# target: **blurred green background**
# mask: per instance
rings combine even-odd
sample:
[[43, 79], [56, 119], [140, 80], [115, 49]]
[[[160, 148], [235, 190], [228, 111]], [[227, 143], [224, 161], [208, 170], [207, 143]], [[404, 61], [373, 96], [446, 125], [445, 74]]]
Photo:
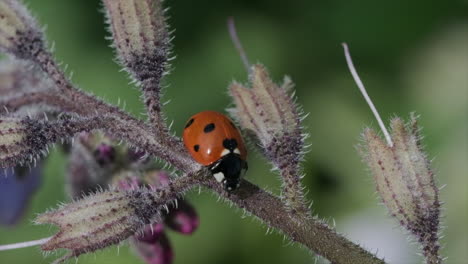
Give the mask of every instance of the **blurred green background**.
[[[377, 127], [373, 117], [348, 72], [340, 43], [344, 41], [349, 44], [355, 64], [377, 107], [386, 121], [396, 115], [407, 118], [412, 110], [421, 115], [420, 123], [423, 127], [424, 141], [429, 156], [434, 158], [433, 167], [437, 173], [439, 185], [445, 185], [440, 198], [445, 202], [443, 212], [443, 255], [448, 257], [447, 263], [467, 263], [468, 235], [467, 103], [468, 97], [468, 1], [350, 1], [344, 0], [318, 1], [278, 1], [256, 0], [228, 1], [181, 1], [167, 0], [171, 25], [175, 30], [173, 72], [166, 80], [165, 99], [172, 101], [165, 108], [168, 118], [174, 121], [173, 129], [179, 134], [187, 118], [194, 113], [208, 109], [222, 111], [231, 104], [226, 87], [234, 80], [246, 82], [246, 73], [226, 30], [226, 17], [235, 16], [239, 35], [251, 61], [264, 63], [278, 83], [286, 73], [295, 81], [298, 101], [309, 115], [304, 122], [311, 146], [304, 162], [305, 177], [303, 181], [309, 191], [307, 197], [313, 201], [314, 212], [336, 226], [338, 230], [394, 263], [420, 263], [421, 259], [392, 219], [388, 218], [375, 193], [372, 181], [354, 147], [360, 142], [360, 134], [365, 126]], [[27, 0], [28, 6], [46, 28], [49, 43], [54, 43], [56, 56], [74, 72], [73, 80], [79, 87], [103, 97], [113, 104], [120, 98], [126, 102], [126, 109], [139, 117], [144, 112], [137, 89], [128, 84], [129, 80], [116, 64], [109, 42], [100, 1]], [[169, 232], [175, 251], [175, 263], [311, 263], [315, 259], [305, 249], [289, 244], [278, 234], [265, 235], [266, 226], [219, 201], [212, 194], [191, 192], [189, 198], [200, 213], [201, 227], [191, 238]], [[64, 171], [67, 161], [57, 152], [52, 152], [40, 190], [34, 197], [22, 222], [16, 227], [0, 227], [0, 244], [36, 239], [51, 235], [54, 231], [47, 226], [34, 226], [31, 222], [35, 215], [67, 199], [64, 189]], [[262, 157], [251, 149], [247, 178], [278, 194], [279, 182]], [[141, 263], [124, 244], [119, 250], [115, 247], [80, 257], [78, 263]], [[54, 253], [44, 258], [38, 247], [0, 253], [0, 263], [50, 263], [55, 257]]]

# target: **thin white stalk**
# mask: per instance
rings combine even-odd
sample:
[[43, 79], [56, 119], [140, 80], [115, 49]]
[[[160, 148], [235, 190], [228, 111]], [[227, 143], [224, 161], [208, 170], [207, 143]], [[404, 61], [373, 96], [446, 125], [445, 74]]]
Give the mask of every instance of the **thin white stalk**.
[[251, 67], [245, 51], [238, 37], [237, 32], [235, 26], [234, 19], [233, 17], [229, 17], [227, 22], [228, 26], [228, 30], [232, 41], [240, 56], [245, 68], [246, 68], [247, 72], [250, 73], [250, 69]]
[[368, 104], [376, 119], [384, 135], [389, 146], [391, 147], [393, 146], [393, 142], [388, 131], [385, 126], [377, 110], [369, 96], [355, 68], [352, 60], [350, 54], [348, 47], [346, 43], [342, 43], [342, 45], [344, 49], [345, 57], [350, 71], [355, 81], [363, 96]]
[[46, 237], [48, 238], [38, 239], [40, 240], [29, 241], [11, 244], [4, 245], [0, 245], [0, 251], [5, 251], [10, 250], [23, 248], [41, 245], [45, 243], [51, 239], [53, 237]]

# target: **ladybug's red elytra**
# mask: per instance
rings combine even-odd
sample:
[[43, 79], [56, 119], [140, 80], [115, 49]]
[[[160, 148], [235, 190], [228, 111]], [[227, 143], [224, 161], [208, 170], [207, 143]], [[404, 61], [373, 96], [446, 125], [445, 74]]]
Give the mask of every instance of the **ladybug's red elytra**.
[[239, 185], [241, 176], [247, 169], [247, 161], [246, 163], [247, 152], [241, 135], [239, 131], [231, 120], [223, 114], [213, 111], [203, 111], [191, 117], [187, 122], [183, 132], [183, 140], [186, 148], [195, 160], [199, 163], [209, 168], [218, 182], [222, 183], [226, 191], [234, 191]]

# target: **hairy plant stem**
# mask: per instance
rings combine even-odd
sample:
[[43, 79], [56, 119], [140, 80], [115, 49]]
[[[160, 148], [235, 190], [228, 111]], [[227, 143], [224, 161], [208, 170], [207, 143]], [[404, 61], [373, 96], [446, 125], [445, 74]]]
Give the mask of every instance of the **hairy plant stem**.
[[[187, 177], [195, 177], [200, 180], [194, 181], [212, 190], [222, 197], [250, 213], [269, 226], [274, 228], [280, 231], [292, 241], [299, 243], [311, 251], [329, 260], [333, 263], [342, 264], [381, 264], [385, 262], [363, 248], [355, 244], [336, 232], [320, 220], [315, 218], [303, 217], [290, 213], [279, 198], [253, 184], [246, 180], [242, 180], [240, 189], [233, 193], [227, 193], [206, 170], [202, 170]], [[175, 178], [171, 188], [177, 193], [181, 192], [174, 187], [179, 185], [187, 188], [187, 184], [178, 184], [179, 180], [185, 182], [184, 177]]]
[[[184, 167], [184, 164], [192, 164], [191, 159], [188, 155], [162, 155], [161, 145], [167, 146], [170, 149], [174, 149], [178, 151], [183, 150], [183, 146], [179, 139], [169, 134], [166, 129], [162, 129], [159, 127], [155, 128], [136, 118], [128, 114], [117, 107], [106, 103], [89, 94], [86, 93], [74, 87], [70, 81], [60, 69], [55, 61], [52, 57], [51, 53], [45, 50], [42, 50], [35, 55], [35, 62], [53, 81], [59, 91], [63, 93], [63, 96], [56, 96], [58, 100], [52, 99], [52, 104], [59, 104], [62, 106], [61, 100], [67, 100], [68, 105], [67, 108], [62, 110], [70, 109], [70, 111], [85, 116], [107, 115], [108, 116], [112, 115], [116, 116], [115, 121], [126, 125], [129, 130], [132, 126], [134, 130], [138, 130], [141, 136], [146, 142], [146, 148], [153, 154], [169, 162], [181, 170], [192, 170], [200, 167], [194, 166]], [[166, 127], [163, 123], [162, 117], [157, 121], [160, 121], [161, 127]], [[47, 97], [42, 97], [43, 102], [47, 103]], [[129, 138], [130, 143], [135, 143], [135, 139]], [[34, 98], [31, 98], [30, 103], [35, 103]], [[155, 138], [158, 143], [153, 142]]]
[[39, 105], [51, 107], [58, 110], [68, 112], [77, 113], [75, 114], [84, 115], [89, 114], [89, 109], [79, 108], [71, 104], [68, 99], [64, 97], [59, 94], [54, 90], [48, 90], [44, 91], [27, 92], [8, 98], [4, 100], [0, 101], [0, 111], [7, 113], [14, 112], [22, 107], [26, 107], [34, 105]]
[[[280, 198], [262, 189], [246, 180], [241, 180], [241, 186], [235, 193], [227, 193], [220, 184], [213, 178], [209, 172], [203, 169], [197, 172], [187, 173], [188, 177], [196, 177], [200, 179], [196, 182], [212, 190], [222, 197], [248, 212], [269, 226], [281, 232], [291, 240], [302, 245], [314, 253], [324, 257], [333, 263], [340, 264], [381, 264], [385, 262], [360, 246], [352, 242], [332, 229], [326, 224], [319, 219], [304, 215], [290, 212]], [[178, 193], [181, 192], [173, 188], [174, 192]], [[176, 178], [175, 181], [180, 181], [182, 178]]]
[[145, 123], [131, 116], [117, 107], [106, 103], [89, 94], [86, 93], [74, 87], [70, 81], [59, 67], [53, 58], [50, 52], [42, 50], [35, 56], [35, 62], [51, 79], [55, 83], [56, 87], [69, 101], [76, 108], [86, 113], [86, 115], [107, 114], [117, 115], [122, 120], [130, 121], [133, 123], [141, 125]]

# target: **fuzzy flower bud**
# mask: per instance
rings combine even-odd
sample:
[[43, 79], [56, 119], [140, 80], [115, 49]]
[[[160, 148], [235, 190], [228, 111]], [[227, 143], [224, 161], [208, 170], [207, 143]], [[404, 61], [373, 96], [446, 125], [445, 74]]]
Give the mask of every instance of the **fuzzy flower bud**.
[[261, 65], [254, 65], [251, 69], [250, 81], [251, 85], [251, 89], [245, 87], [237, 83], [233, 83], [229, 89], [237, 107], [231, 111], [236, 119], [240, 124], [242, 128], [246, 130], [258, 140], [265, 155], [281, 173], [283, 181], [283, 195], [292, 212], [299, 212], [304, 214], [308, 211], [304, 204], [302, 189], [300, 182], [300, 172], [299, 163], [303, 156], [304, 140], [301, 130], [301, 119], [298, 108], [293, 99], [289, 94], [293, 86], [290, 80], [286, 78], [281, 88], [271, 80], [265, 68]]
[[144, 177], [145, 182], [150, 186], [150, 188], [156, 189], [159, 188], [169, 185], [170, 181], [169, 175], [166, 171], [162, 170], [151, 170], [147, 172], [146, 173]]
[[164, 221], [165, 224], [172, 229], [186, 235], [190, 235], [198, 228], [199, 224], [199, 219], [197, 214], [194, 208], [188, 203], [183, 200], [177, 200], [177, 207], [172, 205], [169, 209], [169, 213], [165, 216]]
[[394, 144], [390, 148], [372, 129], [366, 129], [363, 134], [365, 142], [362, 152], [366, 162], [373, 174], [377, 190], [383, 202], [392, 216], [396, 217], [399, 221], [400, 225], [404, 227], [414, 235], [422, 245], [424, 254], [429, 263], [440, 263], [438, 236], [440, 209], [438, 189], [435, 184], [434, 175], [430, 168], [430, 163], [422, 150], [416, 121], [413, 117], [409, 124], [405, 125], [401, 119], [396, 118], [391, 121], [392, 137]]
[[[153, 223], [144, 227], [143, 231], [133, 236], [131, 243], [141, 258], [148, 264], [167, 264], [172, 263], [173, 257], [173, 251], [165, 232], [165, 225], [183, 234], [192, 234], [198, 226], [198, 217], [193, 207], [189, 204], [178, 199], [174, 204], [167, 207], [162, 216], [164, 223]], [[156, 170], [147, 172], [144, 178], [142, 179], [133, 175], [128, 175], [118, 180], [116, 184], [120, 190], [134, 190], [143, 184], [142, 180], [153, 190], [164, 187], [169, 185], [169, 176], [165, 171]]]
[[163, 74], [161, 65], [165, 63], [167, 59], [167, 48], [169, 44], [169, 40], [166, 23], [163, 15], [164, 11], [162, 7], [161, 1], [139, 0], [104, 0], [104, 4], [108, 13], [109, 22], [113, 36], [114, 43], [119, 57], [122, 63], [127, 69], [137, 80], [142, 81], [152, 77], [159, 79]]
[[[163, 217], [165, 225], [173, 230], [185, 235], [190, 235], [199, 227], [199, 217], [194, 207], [186, 201], [178, 198], [173, 204], [168, 205], [167, 209], [164, 213]], [[170, 184], [169, 174], [162, 170], [151, 170], [146, 173], [143, 179], [146, 184], [153, 190], [167, 186]], [[120, 189], [127, 190], [133, 190], [142, 184], [136, 177], [127, 177], [124, 179], [118, 181], [117, 185]]]
[[156, 126], [156, 133], [169, 135], [161, 109], [161, 79], [164, 75], [168, 67], [168, 61], [170, 40], [161, 0], [103, 0], [106, 9], [113, 38], [113, 43], [116, 49], [120, 62], [140, 86], [143, 93], [143, 98], [151, 123]]
[[146, 225], [159, 219], [159, 210], [160, 204], [156, 202], [156, 194], [143, 189], [128, 192], [115, 190], [102, 192], [91, 195], [83, 199], [64, 206], [56, 210], [40, 215], [36, 220], [37, 223], [51, 223], [59, 226], [60, 231], [46, 243], [42, 245], [42, 249], [48, 251], [55, 250], [61, 248], [70, 249], [71, 253], [65, 257], [65, 259], [88, 252], [92, 252], [120, 242], [126, 239], [142, 228]]
[[156, 243], [164, 232], [164, 225], [161, 223], [155, 223], [153, 224], [147, 225], [143, 230], [141, 234], [138, 234], [134, 236], [135, 239], [141, 242], [150, 243]]
[[35, 162], [38, 156], [47, 152], [47, 146], [55, 142], [60, 139], [71, 136], [80, 131], [88, 131], [92, 129], [92, 124], [89, 120], [83, 121], [80, 124], [71, 119], [64, 116], [63, 120], [59, 120], [51, 122], [44, 120], [31, 119], [30, 117], [20, 118], [0, 117], [0, 168], [6, 168], [27, 163]]
[[18, 118], [14, 118], [2, 117], [0, 120], [0, 164], [2, 168], [7, 168], [16, 165], [19, 159], [24, 159], [29, 158], [34, 159], [34, 157], [30, 156], [32, 153], [31, 149], [34, 147], [30, 131], [28, 131], [28, 126], [23, 120]]
[[145, 232], [153, 232], [153, 237], [158, 237], [152, 242], [142, 241], [134, 238], [132, 243], [138, 254], [147, 264], [168, 264], [172, 263], [174, 258], [174, 254], [169, 240], [165, 233], [160, 233], [156, 235], [155, 231], [151, 231], [149, 227], [145, 228]]
[[44, 50], [43, 33], [37, 28], [36, 23], [31, 15], [25, 7], [17, 0], [0, 0], [0, 51], [8, 53], [22, 59], [31, 59], [35, 57], [37, 53]]
[[94, 192], [102, 186], [107, 186], [114, 172], [116, 166], [112, 162], [115, 158], [115, 149], [109, 144], [110, 140], [101, 134], [103, 133], [87, 133], [85, 132], [80, 134], [72, 146], [70, 156], [67, 173], [68, 183], [68, 189], [71, 197], [77, 198], [82, 196], [84, 194], [88, 194]]

